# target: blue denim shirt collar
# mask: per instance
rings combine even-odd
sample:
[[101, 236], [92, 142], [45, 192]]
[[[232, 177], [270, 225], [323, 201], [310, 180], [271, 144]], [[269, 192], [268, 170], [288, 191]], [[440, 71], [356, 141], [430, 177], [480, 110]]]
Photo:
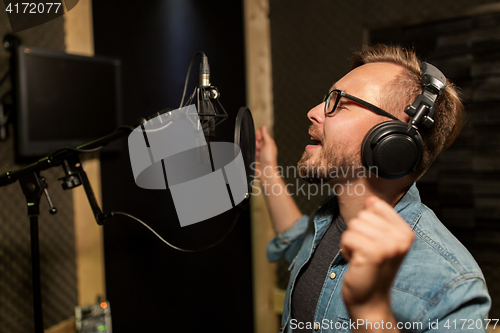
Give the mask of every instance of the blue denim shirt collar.
[[394, 208], [400, 215], [409, 225], [413, 229], [414, 229], [422, 213], [422, 207], [419, 193], [415, 183], [412, 184], [412, 185], [402, 197], [399, 201]]

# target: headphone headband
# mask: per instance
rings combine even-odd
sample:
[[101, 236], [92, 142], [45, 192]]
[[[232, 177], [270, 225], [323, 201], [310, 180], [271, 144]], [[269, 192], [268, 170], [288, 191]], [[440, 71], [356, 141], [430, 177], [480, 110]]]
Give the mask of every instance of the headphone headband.
[[442, 72], [434, 66], [426, 62], [421, 62], [421, 68], [423, 73], [422, 76], [422, 85], [425, 90], [433, 91], [433, 93], [437, 95], [436, 97], [441, 95], [444, 90], [446, 86], [446, 78]]
[[418, 95], [413, 104], [408, 106], [404, 111], [412, 118], [411, 123], [411, 127], [418, 129], [422, 124], [429, 128], [433, 125], [434, 121], [432, 118], [434, 113], [435, 105], [435, 101], [442, 93], [446, 87], [446, 78], [442, 72], [434, 66], [426, 62], [421, 62], [422, 76], [422, 93]]

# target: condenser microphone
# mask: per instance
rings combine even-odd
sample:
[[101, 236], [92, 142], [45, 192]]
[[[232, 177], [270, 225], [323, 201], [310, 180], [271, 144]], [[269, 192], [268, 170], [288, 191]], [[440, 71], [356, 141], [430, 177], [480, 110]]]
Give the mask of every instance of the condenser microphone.
[[210, 100], [210, 92], [211, 88], [210, 79], [210, 69], [207, 55], [202, 52], [202, 60], [199, 67], [199, 85], [196, 91], [197, 97], [196, 105], [205, 140], [202, 143], [203, 137], [196, 137], [196, 151], [197, 161], [200, 163], [209, 164], [214, 172], [214, 167], [213, 160], [210, 148], [210, 139], [215, 137], [215, 117], [216, 113]]
[[200, 63], [199, 78], [199, 85], [203, 87], [210, 86], [210, 68], [208, 62], [208, 58], [203, 52], [202, 58], [202, 62]]
[[215, 138], [216, 117], [217, 113], [214, 107], [212, 100], [217, 100], [219, 96], [218, 90], [214, 87], [211, 86], [210, 79], [210, 67], [208, 62], [208, 58], [203, 52], [199, 72], [199, 87], [200, 91], [199, 98], [197, 105], [201, 123], [203, 127], [204, 134], [208, 142], [211, 138]]
[[[192, 104], [196, 104], [196, 109], [199, 117], [201, 129], [203, 130], [204, 134], [207, 139], [215, 137], [215, 127], [228, 118], [228, 115], [219, 100], [220, 94], [217, 88], [210, 83], [210, 67], [208, 62], [208, 58], [205, 53], [200, 51], [195, 54], [191, 59], [186, 76], [183, 93], [181, 100], [180, 107], [187, 106]], [[201, 54], [202, 58], [199, 69], [199, 81], [194, 91], [184, 104], [184, 98], [186, 94], [190, 71], [195, 59], [195, 58]]]

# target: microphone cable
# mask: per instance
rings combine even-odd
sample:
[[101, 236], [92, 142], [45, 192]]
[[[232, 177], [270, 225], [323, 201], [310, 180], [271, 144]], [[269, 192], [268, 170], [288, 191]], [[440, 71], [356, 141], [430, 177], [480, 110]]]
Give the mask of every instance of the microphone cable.
[[198, 55], [200, 55], [204, 58], [202, 59], [206, 59], [207, 57], [205, 53], [201, 51], [200, 51], [193, 55], [190, 61], [185, 79], [184, 88], [183, 87], [183, 92], [179, 108], [181, 108], [183, 105], [187, 89], [189, 79], [190, 71], [195, 59]]
[[148, 229], [164, 243], [174, 249], [182, 252], [193, 253], [203, 252], [208, 250], [218, 245], [227, 239], [227, 238], [234, 228], [239, 217], [240, 210], [238, 210], [237, 214], [231, 226], [231, 227], [223, 237], [215, 243], [211, 244], [206, 247], [199, 250], [187, 249], [175, 246], [167, 241], [162, 237], [150, 226], [140, 219], [130, 214], [123, 212], [111, 212], [104, 215], [108, 216], [113, 217], [117, 215], [121, 215], [127, 217], [140, 223]]
[[89, 149], [80, 149], [71, 147], [67, 146], [69, 147], [63, 147], [58, 149], [50, 154], [49, 157], [53, 157], [53, 156], [58, 154], [58, 153], [66, 151], [70, 151], [78, 153], [91, 153], [96, 152], [104, 148], [104, 146], [100, 146], [95, 148]]

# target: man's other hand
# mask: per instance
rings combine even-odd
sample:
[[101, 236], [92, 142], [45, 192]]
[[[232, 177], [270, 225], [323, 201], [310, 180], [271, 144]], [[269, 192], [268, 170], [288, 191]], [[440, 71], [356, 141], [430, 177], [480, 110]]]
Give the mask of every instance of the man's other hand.
[[256, 140], [256, 155], [257, 169], [262, 172], [267, 167], [273, 168], [277, 167], [277, 155], [278, 151], [274, 139], [270, 135], [267, 130], [267, 126], [262, 126], [261, 128], [257, 129], [255, 134]]

